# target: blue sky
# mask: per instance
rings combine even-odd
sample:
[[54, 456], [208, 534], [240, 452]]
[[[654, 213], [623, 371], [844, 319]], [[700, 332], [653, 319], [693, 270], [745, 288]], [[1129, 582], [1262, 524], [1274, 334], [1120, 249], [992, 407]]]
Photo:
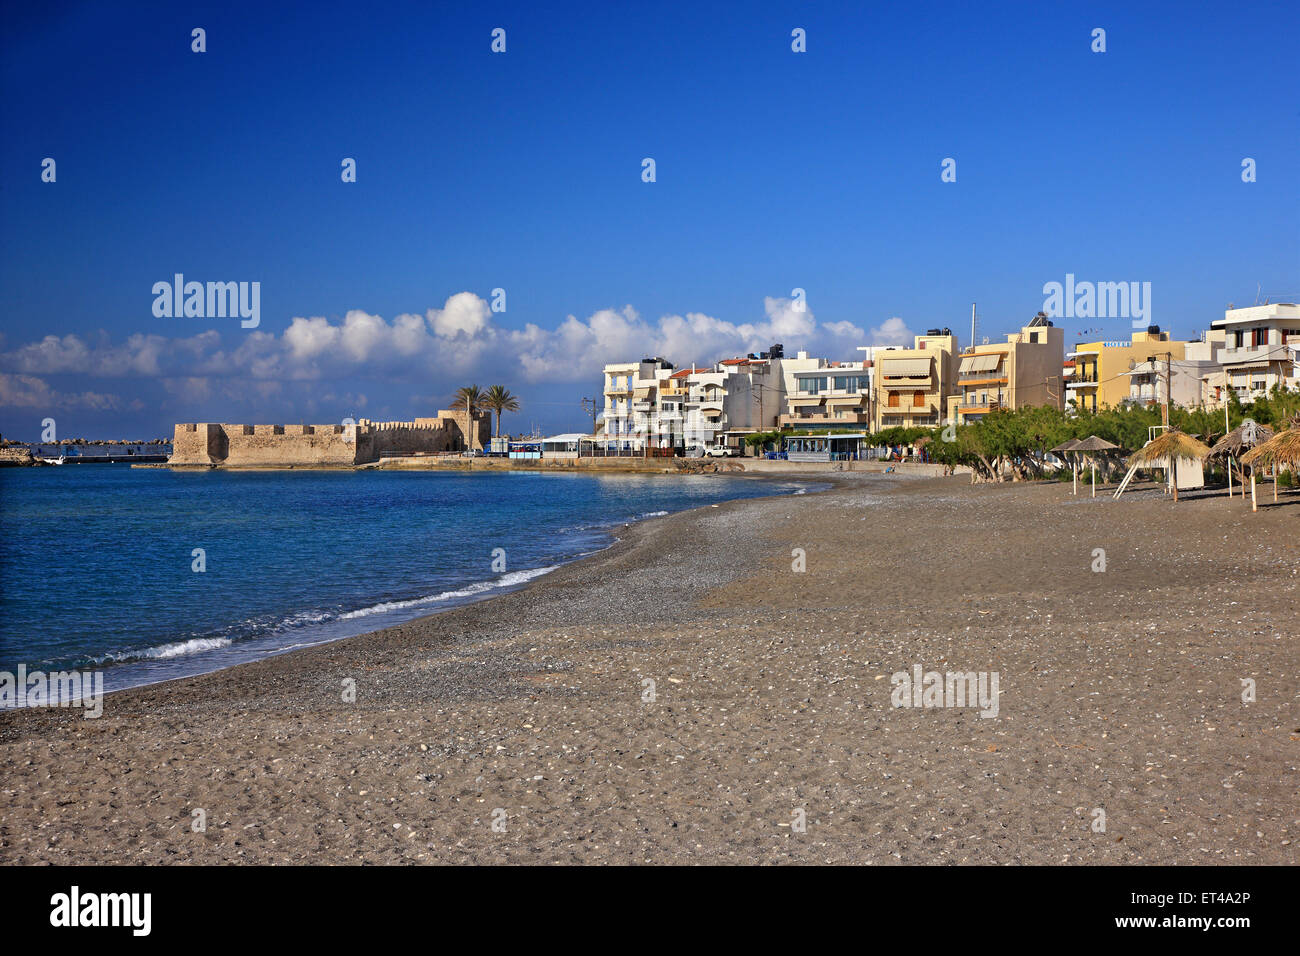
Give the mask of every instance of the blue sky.
[[[57, 4], [5, 9], [0, 57], [0, 284], [6, 300], [0, 347], [0, 434], [35, 439], [45, 416], [57, 419], [60, 436], [129, 437], [169, 434], [173, 421], [326, 422], [352, 416], [411, 418], [444, 406], [456, 385], [506, 383], [526, 406], [506, 426], [554, 431], [582, 425], [579, 397], [599, 393], [599, 364], [657, 353], [686, 364], [777, 341], [837, 358], [944, 324], [968, 339], [970, 302], [979, 302], [982, 336], [1002, 337], [1042, 308], [1046, 281], [1150, 281], [1154, 322], [1190, 338], [1231, 303], [1300, 298], [1300, 158], [1293, 57], [1300, 16], [1294, 3], [1178, 4], [809, 5], [797, 3], [644, 5], [305, 5], [272, 14], [263, 3], [202, 6]], [[178, 273], [188, 280], [261, 282], [261, 326], [245, 331], [236, 319], [155, 318], [151, 286]], [[1066, 341], [1124, 337], [1130, 321], [1065, 319]], [[207, 53], [191, 53], [191, 28], [206, 29]], [[340, 181], [342, 158], [356, 158], [357, 183]], [[492, 28], [506, 29], [506, 53], [490, 52]], [[1243, 157], [1257, 161], [1257, 183], [1241, 182]], [[945, 157], [957, 160], [957, 182], [939, 181]], [[792, 289], [806, 289], [808, 312], [791, 311]], [[641, 182], [642, 158], [655, 158], [657, 182]], [[793, 28], [807, 31], [807, 53], [791, 52]], [[56, 159], [57, 182], [41, 182], [43, 158]], [[495, 288], [506, 290], [506, 312], [488, 310]], [[1095, 27], [1106, 29], [1106, 53], [1090, 50]]]

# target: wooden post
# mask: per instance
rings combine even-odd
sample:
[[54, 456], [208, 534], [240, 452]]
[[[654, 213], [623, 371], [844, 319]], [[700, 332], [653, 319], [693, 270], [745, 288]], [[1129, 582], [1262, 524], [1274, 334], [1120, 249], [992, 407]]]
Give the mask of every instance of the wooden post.
[[1077, 485], [1078, 483], [1078, 465], [1077, 461], [1072, 461], [1073, 494], [1077, 497], [1078, 491]]
[[1255, 470], [1252, 466], [1250, 480], [1252, 512], [1257, 511], [1256, 482], [1255, 477]]
[[1232, 475], [1232, 459], [1230, 453], [1226, 455], [1227, 469], [1228, 493], [1228, 497], [1231, 498], [1233, 494]]
[[1096, 463], [1094, 458], [1091, 462], [1092, 492], [1092, 497], [1095, 498], [1096, 494]]

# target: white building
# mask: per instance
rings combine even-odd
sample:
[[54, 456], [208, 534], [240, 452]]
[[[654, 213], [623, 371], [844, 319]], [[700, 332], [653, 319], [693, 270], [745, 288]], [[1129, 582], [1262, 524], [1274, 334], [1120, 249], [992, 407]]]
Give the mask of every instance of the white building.
[[723, 444], [738, 448], [747, 434], [775, 428], [785, 400], [780, 345], [768, 352], [724, 360], [714, 365], [674, 370], [673, 365], [660, 358], [646, 359], [639, 363], [614, 363], [604, 367], [605, 410], [597, 429], [597, 436], [606, 447], [620, 451], [679, 450], [687, 453]]
[[1233, 389], [1242, 402], [1249, 402], [1264, 395], [1277, 384], [1287, 388], [1300, 388], [1300, 305], [1289, 303], [1277, 303], [1238, 309], [1226, 309], [1224, 319], [1212, 322], [1212, 333], [1221, 331], [1226, 339], [1222, 354], [1221, 386]]
[[868, 356], [860, 362], [835, 362], [820, 358], [809, 357], [807, 352], [800, 351], [794, 359], [787, 359], [780, 363], [785, 400], [778, 424], [800, 430], [817, 431], [852, 431], [870, 428], [872, 420], [871, 404], [874, 382], [870, 349], [862, 349]]
[[661, 392], [671, 384], [674, 366], [657, 357], [644, 359], [640, 362], [608, 364], [604, 368], [604, 408], [596, 429], [596, 436], [611, 449], [627, 451], [642, 451], [648, 446], [659, 448], [670, 442], [673, 419], [663, 421], [657, 411]]

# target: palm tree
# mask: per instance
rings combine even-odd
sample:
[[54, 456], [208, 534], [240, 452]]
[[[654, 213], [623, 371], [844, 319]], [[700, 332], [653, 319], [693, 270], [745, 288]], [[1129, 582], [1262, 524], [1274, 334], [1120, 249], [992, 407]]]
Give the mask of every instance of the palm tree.
[[484, 393], [477, 384], [460, 387], [456, 392], [451, 408], [456, 410], [465, 409], [467, 418], [465, 433], [466, 441], [466, 450], [473, 451], [473, 417], [483, 405]]
[[520, 402], [504, 385], [492, 385], [487, 391], [481, 401], [483, 407], [497, 414], [495, 436], [500, 437], [501, 416], [504, 411], [517, 412], [520, 408]]

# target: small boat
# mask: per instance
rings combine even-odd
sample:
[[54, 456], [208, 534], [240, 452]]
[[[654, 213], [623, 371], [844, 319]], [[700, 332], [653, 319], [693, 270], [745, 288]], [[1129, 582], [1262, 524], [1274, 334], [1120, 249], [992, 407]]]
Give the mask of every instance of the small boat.
[[61, 455], [57, 458], [52, 458], [44, 457], [37, 459], [44, 464], [59, 465], [65, 464], [66, 455]]

